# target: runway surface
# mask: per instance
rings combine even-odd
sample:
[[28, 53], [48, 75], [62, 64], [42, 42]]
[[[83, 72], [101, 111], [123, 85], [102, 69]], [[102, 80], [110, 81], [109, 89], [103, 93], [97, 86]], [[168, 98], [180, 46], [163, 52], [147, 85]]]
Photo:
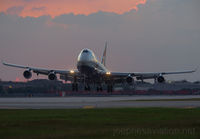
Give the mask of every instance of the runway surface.
[[115, 108], [136, 107], [170, 107], [185, 108], [189, 108], [200, 107], [200, 95], [189, 95], [184, 96], [117, 96], [95, 97], [41, 97], [25, 98], [27, 97], [21, 98], [0, 98], [0, 109], [60, 109], [81, 108]]

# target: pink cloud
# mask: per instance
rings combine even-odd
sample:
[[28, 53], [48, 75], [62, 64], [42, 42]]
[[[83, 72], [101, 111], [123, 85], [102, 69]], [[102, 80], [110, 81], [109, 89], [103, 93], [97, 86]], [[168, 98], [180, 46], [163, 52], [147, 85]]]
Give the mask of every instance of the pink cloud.
[[[129, 11], [134, 9], [137, 10], [137, 6], [140, 4], [145, 4], [147, 0], [58, 0], [60, 1], [52, 0], [1, 0], [0, 5], [0, 12], [4, 12], [8, 14], [7, 10], [13, 7], [23, 7], [23, 9], [19, 12], [17, 9], [15, 14], [16, 14], [23, 17], [29, 16], [34, 17], [38, 17], [44, 15], [49, 15], [53, 17], [58, 16], [64, 14], [72, 13], [77, 14], [82, 14], [87, 15], [98, 12], [98, 11], [111, 12], [119, 14], [122, 14]], [[32, 10], [36, 8], [38, 8], [36, 9], [41, 8], [42, 6], [42, 10]], [[12, 13], [13, 15], [13, 10]]]

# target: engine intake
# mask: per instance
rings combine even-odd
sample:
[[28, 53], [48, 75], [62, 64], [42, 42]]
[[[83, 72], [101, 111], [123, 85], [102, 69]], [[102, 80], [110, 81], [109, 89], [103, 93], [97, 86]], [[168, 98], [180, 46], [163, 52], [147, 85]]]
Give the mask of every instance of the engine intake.
[[50, 80], [56, 80], [57, 78], [56, 74], [54, 73], [49, 73], [48, 78]]
[[31, 71], [27, 70], [26, 71], [25, 70], [23, 74], [24, 78], [29, 79], [33, 76], [32, 75]]
[[133, 77], [130, 75], [127, 77], [126, 76], [126, 81], [128, 84], [132, 84], [134, 81]]
[[158, 82], [161, 83], [165, 82], [165, 78], [163, 76], [159, 76], [157, 79]]

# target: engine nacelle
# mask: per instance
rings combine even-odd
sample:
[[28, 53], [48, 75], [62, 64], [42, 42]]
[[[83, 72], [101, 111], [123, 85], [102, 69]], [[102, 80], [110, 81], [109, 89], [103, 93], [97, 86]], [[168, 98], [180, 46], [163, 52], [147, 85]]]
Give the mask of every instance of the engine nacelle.
[[25, 70], [23, 74], [24, 78], [29, 79], [33, 76], [32, 75], [31, 71], [27, 70], [26, 71]]
[[127, 78], [126, 76], [126, 81], [128, 84], [132, 84], [134, 82], [134, 78], [130, 75], [129, 74]]
[[48, 79], [51, 80], [57, 80], [57, 77], [55, 73], [51, 72], [50, 74], [49, 72]]
[[165, 82], [165, 78], [163, 76], [159, 76], [157, 79], [158, 82], [161, 83]]

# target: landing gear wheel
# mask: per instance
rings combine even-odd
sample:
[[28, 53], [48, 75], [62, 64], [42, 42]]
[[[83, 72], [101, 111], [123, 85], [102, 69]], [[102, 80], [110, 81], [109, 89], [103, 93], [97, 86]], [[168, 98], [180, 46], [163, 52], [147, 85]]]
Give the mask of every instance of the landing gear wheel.
[[102, 85], [100, 88], [101, 93], [103, 90]]
[[99, 92], [100, 91], [100, 87], [97, 86], [96, 91]]
[[84, 90], [87, 91], [87, 87], [85, 85]]
[[73, 83], [72, 86], [72, 91], [75, 91], [75, 87]]
[[107, 92], [112, 92], [113, 90], [113, 86], [111, 85], [107, 85]]
[[86, 85], [84, 88], [85, 91], [90, 91], [91, 90], [89, 85]]
[[102, 86], [97, 86], [96, 91], [99, 92], [99, 91], [102, 92], [103, 91]]
[[72, 86], [72, 91], [78, 91], [78, 84], [77, 83], [73, 83]]
[[78, 91], [78, 84], [76, 82], [75, 87], [75, 91]]

